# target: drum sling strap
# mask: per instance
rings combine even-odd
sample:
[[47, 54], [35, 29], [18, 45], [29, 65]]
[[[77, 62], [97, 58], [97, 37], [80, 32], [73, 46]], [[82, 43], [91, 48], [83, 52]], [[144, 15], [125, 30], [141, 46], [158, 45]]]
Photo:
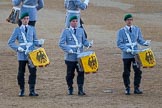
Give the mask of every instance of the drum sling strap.
[[20, 28], [22, 36], [24, 41], [24, 43], [26, 46], [25, 54], [27, 54], [29, 50], [29, 47], [33, 44], [29, 42], [28, 43], [25, 35], [24, 33], [23, 33], [21, 29]]
[[125, 32], [126, 35], [130, 45], [131, 45], [131, 49], [133, 50], [134, 49], [134, 45], [131, 40], [130, 36], [127, 32], [126, 29], [127, 31], [126, 27], [124, 28]]
[[[24, 41], [25, 42], [21, 44], [26, 45], [25, 55], [28, 55], [29, 51], [29, 47], [33, 44], [31, 42], [27, 42], [26, 36], [25, 35], [22, 31], [20, 28], [22, 36], [22, 37]], [[35, 67], [32, 62], [29, 58], [28, 56], [27, 56], [29, 64], [30, 67], [33, 68]]]
[[[126, 36], [127, 36], [129, 43], [131, 46], [132, 51], [133, 50], [135, 45], [136, 44], [132, 43], [130, 36], [127, 32], [126, 26], [124, 29], [125, 31]], [[139, 63], [137, 63], [137, 57], [135, 55], [135, 58], [136, 62], [134, 63], [133, 64], [133, 65], [138, 67], [139, 68], [140, 67]], [[133, 53], [132, 52], [132, 54], [133, 54]]]
[[[74, 45], [75, 47], [79, 46], [77, 50], [77, 53], [80, 53], [80, 48], [81, 46], [78, 41], [75, 34], [73, 33], [72, 33], [73, 32], [69, 29], [75, 42], [76, 45]], [[70, 46], [71, 46], [71, 45], [70, 44]]]

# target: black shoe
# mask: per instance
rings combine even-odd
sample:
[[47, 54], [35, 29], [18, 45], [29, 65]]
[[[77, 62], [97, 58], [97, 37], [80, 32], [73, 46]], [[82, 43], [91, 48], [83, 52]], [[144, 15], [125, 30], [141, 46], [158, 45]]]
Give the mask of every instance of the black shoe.
[[25, 96], [25, 91], [21, 89], [18, 95], [20, 96], [18, 97], [22, 97]]
[[134, 90], [134, 94], [143, 94], [143, 93], [139, 88], [135, 88]]
[[30, 96], [40, 96], [38, 94], [34, 92], [30, 92], [29, 95]]
[[68, 90], [68, 95], [73, 95], [73, 87], [69, 87]]
[[35, 84], [29, 84], [29, 92], [30, 90], [29, 96], [39, 96], [35, 91]]
[[130, 95], [130, 88], [129, 87], [125, 89], [125, 95]]
[[83, 89], [83, 84], [78, 84], [78, 95], [81, 96], [86, 95], [86, 94]]
[[86, 93], [82, 91], [78, 91], [78, 95], [81, 96], [86, 95]]

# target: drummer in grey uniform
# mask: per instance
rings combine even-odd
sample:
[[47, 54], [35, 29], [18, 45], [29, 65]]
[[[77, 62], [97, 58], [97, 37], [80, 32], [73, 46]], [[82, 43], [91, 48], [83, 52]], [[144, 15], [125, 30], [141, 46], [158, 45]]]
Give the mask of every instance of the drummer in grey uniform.
[[65, 63], [67, 67], [67, 72], [66, 79], [68, 87], [68, 93], [69, 95], [73, 95], [73, 80], [75, 73], [75, 69], [76, 69], [78, 74], [77, 78], [78, 90], [78, 95], [85, 95], [85, 93], [83, 89], [84, 79], [84, 72], [79, 70], [77, 59], [77, 53], [83, 52], [83, 46], [90, 47], [91, 47], [93, 43], [88, 41], [85, 37], [85, 36], [84, 32], [82, 28], [78, 28], [77, 26], [78, 22], [78, 18], [77, 16], [73, 16], [69, 19], [70, 23], [70, 27], [65, 29], [64, 30], [61, 35], [59, 42], [59, 45], [61, 49], [65, 52]]
[[[28, 68], [30, 73], [28, 82], [29, 86], [29, 92], [30, 90], [29, 96], [37, 96], [39, 95], [35, 92], [36, 76], [36, 67], [33, 67], [29, 64], [27, 54], [28, 56], [28, 52], [34, 50], [36, 45], [38, 48], [44, 44], [44, 40], [42, 39], [38, 40], [36, 35], [36, 31], [34, 27], [29, 25], [28, 26], [29, 18], [29, 14], [27, 13], [23, 13], [20, 18], [22, 22], [22, 25], [19, 27], [15, 28], [15, 29], [12, 34], [9, 40], [8, 39], [8, 44], [13, 50], [17, 52], [18, 61], [19, 65], [18, 70], [18, 77], [17, 75], [18, 84], [20, 87], [20, 88], [19, 96], [24, 96], [25, 94], [25, 77], [24, 79], [25, 74], [25, 70], [26, 64], [28, 64]], [[18, 41], [18, 45], [17, 43], [16, 41]]]
[[89, 0], [84, 0], [84, 2], [83, 2], [80, 0], [66, 0], [64, 1], [64, 5], [65, 7], [67, 12], [66, 13], [66, 17], [65, 26], [68, 27], [70, 26], [69, 18], [70, 20], [71, 16], [77, 16], [78, 18], [78, 26], [76, 27], [80, 27], [81, 26], [80, 23], [80, 10], [84, 10], [87, 9], [89, 2]]
[[[22, 2], [22, 5], [20, 11], [20, 15], [22, 15], [22, 13], [27, 13], [25, 12], [29, 13], [29, 17], [30, 17], [29, 21], [29, 25], [34, 26], [35, 26], [35, 24], [37, 20], [37, 11], [38, 11], [44, 7], [44, 0], [12, 0], [12, 4], [15, 6], [19, 6]], [[19, 27], [21, 24], [21, 19], [19, 22]]]
[[150, 44], [150, 40], [144, 40], [142, 34], [141, 29], [133, 24], [133, 18], [132, 14], [127, 14], [126, 16], [125, 14], [124, 20], [126, 24], [127, 25], [120, 29], [119, 30], [117, 34], [117, 45], [122, 51], [122, 56], [124, 68], [123, 77], [123, 79], [125, 87], [125, 93], [126, 95], [130, 95], [130, 81], [129, 76], [130, 78], [131, 65], [131, 63], [134, 71], [134, 94], [142, 94], [143, 92], [139, 89], [141, 81], [142, 76], [142, 72], [139, 65], [135, 60], [135, 54], [137, 54], [138, 48], [137, 44], [138, 45], [139, 44], [143, 46], [148, 46]]

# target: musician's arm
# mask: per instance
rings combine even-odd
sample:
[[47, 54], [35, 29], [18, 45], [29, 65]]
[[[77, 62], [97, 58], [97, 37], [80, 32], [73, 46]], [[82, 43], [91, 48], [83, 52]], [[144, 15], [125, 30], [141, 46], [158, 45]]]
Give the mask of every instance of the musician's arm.
[[76, 0], [75, 3], [81, 10], [85, 10], [87, 7], [87, 5], [80, 0]]
[[42, 9], [44, 6], [44, 0], [38, 0], [38, 6], [36, 7], [38, 11], [39, 10]]
[[143, 37], [141, 30], [139, 28], [138, 32], [138, 36], [137, 41], [140, 45], [144, 45], [145, 41], [146, 42]]
[[68, 0], [64, 0], [64, 6], [66, 10], [68, 7], [68, 3], [69, 1]]
[[43, 45], [40, 45], [37, 37], [36, 30], [33, 26], [34, 31], [33, 29], [33, 42], [34, 46], [41, 47]]
[[130, 48], [126, 46], [126, 43], [124, 43], [124, 40], [122, 35], [125, 35], [123, 30], [119, 30], [117, 33], [117, 40], [116, 44], [117, 42], [117, 47], [121, 49], [122, 51], [127, 52], [127, 48], [128, 49]]
[[60, 37], [59, 43], [59, 47], [65, 52], [70, 52], [68, 51], [72, 50], [66, 43], [67, 38], [66, 33], [66, 28], [62, 33]]
[[17, 50], [19, 46], [14, 42], [17, 40], [18, 36], [17, 31], [19, 29], [15, 29], [9, 39], [8, 42], [9, 47], [16, 51], [17, 51]]
[[21, 4], [22, 0], [12, 0], [12, 5], [15, 6], [19, 6]]
[[[90, 43], [85, 36], [84, 30], [82, 33], [83, 37], [83, 45], [87, 47], [89, 47]], [[83, 29], [82, 28], [82, 30], [83, 30]]]

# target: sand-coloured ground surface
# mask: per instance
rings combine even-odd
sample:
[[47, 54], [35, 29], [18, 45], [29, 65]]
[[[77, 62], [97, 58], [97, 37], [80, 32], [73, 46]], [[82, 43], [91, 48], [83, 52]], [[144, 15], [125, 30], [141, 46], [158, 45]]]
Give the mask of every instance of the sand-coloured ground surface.
[[[85, 90], [88, 96], [81, 97], [77, 95], [76, 77], [75, 80], [75, 94], [72, 96], [68, 96], [66, 92], [67, 87], [65, 81], [66, 69], [63, 58], [63, 53], [58, 46], [58, 42], [61, 32], [64, 27], [65, 11], [63, 4], [63, 0], [45, 0], [45, 8], [39, 11], [39, 17], [36, 26], [38, 37], [46, 39], [45, 42], [44, 47], [50, 59], [51, 63], [48, 67], [42, 68], [38, 68], [36, 89], [40, 96], [36, 97], [28, 97], [28, 84], [27, 84], [29, 72], [26, 68], [26, 96], [22, 98], [18, 97], [19, 88], [16, 81], [18, 64], [17, 62], [16, 53], [8, 47], [7, 42], [13, 30], [17, 25], [10, 24], [5, 21], [11, 10], [12, 6], [10, 1], [2, 0], [0, 2], [0, 74], [0, 108], [161, 108], [162, 106], [162, 50], [161, 52], [162, 46], [162, 0], [91, 0], [88, 8], [86, 11], [82, 11], [82, 19], [86, 22], [84, 26], [88, 34], [88, 40], [94, 40], [94, 45], [92, 49], [96, 52], [99, 63], [99, 71], [95, 74], [91, 74], [85, 75]], [[116, 46], [116, 31], [124, 25], [123, 17], [125, 13], [133, 13], [134, 17], [134, 23], [141, 28], [145, 39], [151, 40], [151, 47], [155, 54], [157, 63], [156, 67], [149, 69], [143, 69], [143, 75], [141, 87], [143, 90], [144, 94], [140, 95], [134, 95], [126, 96], [124, 93], [124, 88], [122, 78], [122, 73], [123, 69], [122, 62], [120, 55], [120, 50]], [[131, 73], [131, 89], [133, 93], [133, 70]]]

